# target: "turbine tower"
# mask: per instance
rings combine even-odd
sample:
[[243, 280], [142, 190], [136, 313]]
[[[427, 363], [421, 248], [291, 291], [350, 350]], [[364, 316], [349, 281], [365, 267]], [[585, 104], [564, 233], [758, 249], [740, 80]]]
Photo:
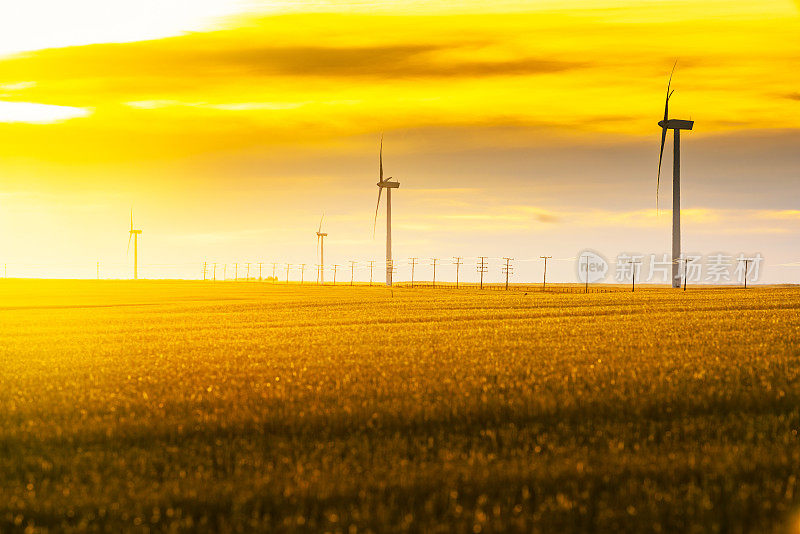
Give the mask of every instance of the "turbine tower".
[[134, 229], [133, 217], [133, 213], [131, 209], [131, 222], [129, 234], [128, 253], [129, 253], [131, 237], [134, 241], [134, 280], [138, 279], [138, 237], [142, 232], [142, 230]]
[[692, 130], [694, 122], [690, 120], [669, 119], [669, 101], [675, 90], [670, 90], [672, 76], [675, 69], [674, 64], [668, 83], [665, 107], [663, 120], [658, 123], [662, 130], [661, 146], [657, 182], [657, 209], [658, 207], [658, 193], [660, 185], [660, 172], [666, 138], [668, 130], [673, 130], [674, 134], [673, 153], [673, 198], [672, 221], [672, 288], [681, 288], [679, 261], [681, 257], [680, 212], [680, 130]]
[[324, 214], [323, 212], [319, 225], [318, 231], [316, 232], [317, 238], [317, 244], [319, 259], [318, 281], [324, 284], [324, 239], [328, 234], [321, 231], [322, 223], [324, 218]]
[[400, 186], [399, 182], [393, 181], [391, 177], [384, 179], [383, 176], [382, 153], [382, 146], [383, 136], [381, 136], [381, 140], [379, 156], [379, 181], [376, 185], [379, 187], [379, 192], [376, 209], [373, 231], [373, 237], [374, 237], [381, 195], [383, 188], [387, 189], [386, 206], [387, 221], [386, 230], [386, 285], [391, 287], [393, 268], [392, 262], [391, 239], [391, 190]]

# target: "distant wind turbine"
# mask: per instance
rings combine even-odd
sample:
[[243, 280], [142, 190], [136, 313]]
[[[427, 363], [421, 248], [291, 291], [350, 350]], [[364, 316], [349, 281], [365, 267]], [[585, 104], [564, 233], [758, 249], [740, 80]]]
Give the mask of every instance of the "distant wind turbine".
[[392, 276], [393, 272], [391, 242], [391, 190], [395, 188], [399, 188], [399, 182], [395, 181], [391, 181], [392, 177], [384, 179], [383, 175], [382, 152], [382, 148], [383, 136], [381, 136], [381, 140], [379, 156], [379, 182], [376, 184], [379, 188], [379, 193], [376, 208], [373, 231], [374, 238], [381, 195], [383, 188], [387, 189], [386, 206], [387, 221], [386, 230], [386, 286], [392, 286]]
[[673, 199], [672, 222], [672, 288], [681, 288], [679, 261], [681, 254], [680, 213], [680, 130], [692, 130], [694, 122], [689, 120], [669, 119], [669, 101], [675, 90], [670, 90], [672, 77], [675, 69], [676, 61], [669, 78], [667, 90], [664, 117], [658, 124], [662, 128], [661, 147], [659, 161], [657, 184], [657, 209], [658, 207], [658, 195], [660, 184], [660, 173], [667, 133], [668, 130], [673, 130], [674, 134], [673, 159]]
[[316, 232], [317, 238], [317, 245], [319, 257], [318, 282], [324, 283], [324, 238], [328, 236], [328, 234], [321, 231], [322, 227], [322, 223], [324, 218], [324, 212], [320, 220], [318, 231]]
[[142, 230], [134, 229], [133, 214], [132, 208], [131, 210], [130, 229], [129, 233], [128, 252], [129, 253], [131, 237], [134, 241], [134, 280], [138, 279], [138, 237], [142, 232]]

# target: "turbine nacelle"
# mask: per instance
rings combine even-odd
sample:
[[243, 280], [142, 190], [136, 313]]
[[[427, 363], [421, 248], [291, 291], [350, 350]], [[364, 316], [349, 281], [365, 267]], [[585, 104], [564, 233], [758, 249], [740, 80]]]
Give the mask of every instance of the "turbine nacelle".
[[692, 130], [693, 128], [694, 121], [687, 120], [673, 119], [669, 119], [667, 120], [663, 120], [658, 122], [658, 126], [663, 129], [674, 130]]
[[383, 181], [376, 184], [379, 188], [399, 188], [400, 185], [399, 182], [393, 181], [389, 181], [393, 178], [387, 178], [387, 179]]

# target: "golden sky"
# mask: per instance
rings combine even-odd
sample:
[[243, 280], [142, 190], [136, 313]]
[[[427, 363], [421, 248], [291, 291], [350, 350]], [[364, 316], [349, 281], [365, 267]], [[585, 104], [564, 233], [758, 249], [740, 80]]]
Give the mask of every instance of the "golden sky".
[[[372, 239], [377, 141], [384, 131], [387, 170], [403, 184], [394, 198], [395, 257], [496, 255], [530, 259], [546, 253], [568, 258], [587, 246], [613, 256], [620, 251], [663, 253], [669, 248], [669, 179], [662, 193], [662, 214], [655, 211], [655, 174], [666, 77], [678, 57], [671, 116], [696, 120], [696, 130], [684, 137], [684, 249], [697, 252], [764, 253], [772, 280], [798, 281], [800, 269], [780, 266], [798, 261], [800, 142], [800, 17], [796, 2], [573, 0], [531, 2], [141, 1], [82, 0], [70, 3], [38, 0], [0, 8], [0, 255], [19, 276], [91, 276], [98, 260], [107, 266], [107, 276], [124, 276], [131, 269], [126, 253], [128, 212], [133, 205], [142, 230], [142, 273], [151, 276], [198, 276], [200, 261], [315, 263], [314, 232], [320, 213], [327, 213], [330, 261], [382, 259], [382, 241]], [[519, 276], [538, 276], [533, 266]]]

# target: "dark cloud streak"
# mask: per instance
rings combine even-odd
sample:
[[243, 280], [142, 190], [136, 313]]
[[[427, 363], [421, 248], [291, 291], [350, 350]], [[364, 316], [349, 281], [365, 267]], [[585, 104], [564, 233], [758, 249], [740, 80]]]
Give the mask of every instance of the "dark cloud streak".
[[273, 46], [266, 44], [255, 46], [219, 36], [213, 32], [199, 36], [188, 36], [156, 41], [116, 44], [104, 44], [45, 50], [0, 61], [0, 82], [10, 83], [18, 79], [86, 81], [108, 84], [122, 78], [134, 85], [140, 85], [148, 78], [157, 78], [160, 84], [183, 78], [200, 81], [212, 79], [237, 81], [240, 77], [259, 76], [370, 78], [386, 79], [425, 77], [433, 78], [450, 77], [468, 78], [513, 75], [531, 75], [553, 73], [587, 67], [585, 63], [538, 57], [527, 57], [496, 61], [452, 60], [451, 52], [467, 57], [476, 44], [468, 43], [335, 47], [323, 46]]

